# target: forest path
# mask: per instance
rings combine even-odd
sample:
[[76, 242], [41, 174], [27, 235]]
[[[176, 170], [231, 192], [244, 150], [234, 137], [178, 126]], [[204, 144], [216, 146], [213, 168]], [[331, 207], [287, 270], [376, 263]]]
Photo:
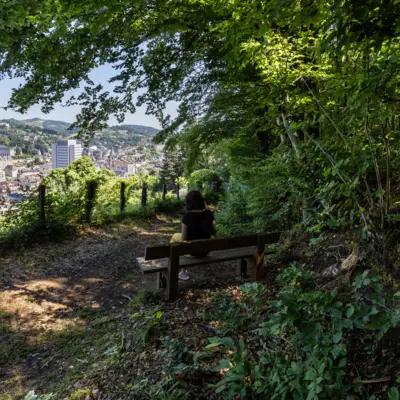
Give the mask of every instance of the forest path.
[[[15, 251], [0, 258], [0, 400], [19, 398], [29, 389], [38, 389], [55, 378], [54, 365], [50, 365], [49, 356], [60, 348], [60, 338], [79, 332], [87, 322], [87, 318], [117, 315], [119, 310], [136, 297], [137, 293], [154, 287], [154, 276], [142, 276], [135, 262], [135, 257], [143, 255], [145, 246], [167, 243], [172, 234], [179, 229], [179, 216], [175, 218], [165, 218], [142, 222], [126, 221], [101, 228], [87, 229], [77, 237], [56, 243], [51, 242], [33, 246], [27, 249]], [[68, 366], [58, 363], [57, 369], [64, 371]], [[49, 365], [53, 367], [53, 371], [48, 370]]]
[[[155, 275], [141, 275], [135, 261], [136, 257], [144, 255], [145, 246], [167, 244], [172, 235], [180, 229], [180, 215], [173, 217], [160, 216], [155, 220], [141, 221], [127, 220], [100, 228], [92, 228], [82, 231], [78, 236], [58, 242], [51, 242], [34, 245], [26, 249], [16, 250], [0, 258], [0, 400], [14, 400], [24, 398], [28, 391], [62, 393], [74, 391], [76, 380], [82, 378], [96, 382], [110, 378], [90, 375], [88, 365], [95, 360], [102, 360], [114, 339], [113, 335], [120, 335], [129, 314], [137, 312], [155, 286]], [[195, 267], [190, 270], [191, 280], [181, 283], [180, 287], [190, 296], [192, 288], [201, 287], [200, 294], [207, 287], [224, 284], [235, 279], [235, 263], [229, 261], [223, 269], [212, 266]], [[98, 371], [101, 367], [91, 368]]]

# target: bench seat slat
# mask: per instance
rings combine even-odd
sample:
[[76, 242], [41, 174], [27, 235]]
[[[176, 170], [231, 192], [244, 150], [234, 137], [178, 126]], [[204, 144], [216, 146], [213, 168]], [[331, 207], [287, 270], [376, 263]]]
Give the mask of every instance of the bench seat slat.
[[[207, 257], [194, 257], [192, 258], [181, 256], [179, 266], [183, 268], [187, 268], [195, 266], [209, 264], [218, 262], [235, 260], [237, 259], [250, 257], [254, 255], [255, 247], [245, 247], [247, 248], [242, 248], [227, 250], [223, 250], [211, 252]], [[156, 260], [150, 260], [146, 261], [144, 257], [139, 257], [137, 260], [141, 270], [144, 273], [150, 273], [164, 271], [168, 270], [168, 258], [164, 258]]]
[[163, 245], [161, 246], [157, 246], [147, 247], [146, 246], [144, 259], [147, 260], [154, 260], [169, 257], [170, 251], [170, 246], [168, 245]]
[[168, 258], [163, 258], [156, 260], [147, 260], [146, 261], [144, 257], [138, 257], [136, 260], [142, 273], [151, 273], [165, 271], [168, 269]]
[[[200, 257], [190, 258], [182, 256], [180, 258], [180, 262], [179, 266], [183, 268], [188, 268], [196, 266], [226, 261], [230, 261], [242, 258], [252, 257], [254, 254], [254, 247], [249, 247], [233, 250], [225, 250], [212, 252], [206, 257]], [[163, 258], [156, 260], [146, 260], [143, 256], [136, 259], [142, 272], [145, 273], [152, 273], [164, 271], [168, 270], [168, 258]], [[266, 250], [265, 254], [272, 254], [276, 252], [273, 250]]]
[[[246, 248], [250, 246], [256, 246], [258, 242], [258, 236], [262, 242], [266, 244], [271, 244], [279, 241], [280, 233], [267, 233], [269, 234], [255, 235], [247, 235], [224, 238], [215, 238], [192, 241], [193, 242], [183, 242], [179, 243], [179, 254], [193, 254], [206, 251], [214, 252], [218, 251], [234, 249]], [[145, 250], [145, 254], [144, 258], [147, 260], [154, 260], [169, 257], [170, 251], [170, 245], [163, 245], [161, 246], [157, 246], [147, 247]]]

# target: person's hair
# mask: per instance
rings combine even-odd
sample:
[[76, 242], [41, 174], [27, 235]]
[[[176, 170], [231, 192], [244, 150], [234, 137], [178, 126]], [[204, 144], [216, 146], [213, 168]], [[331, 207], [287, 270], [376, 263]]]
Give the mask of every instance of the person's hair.
[[191, 190], [186, 196], [185, 202], [187, 210], [189, 211], [196, 210], [201, 210], [205, 209], [205, 201], [200, 191], [196, 190]]

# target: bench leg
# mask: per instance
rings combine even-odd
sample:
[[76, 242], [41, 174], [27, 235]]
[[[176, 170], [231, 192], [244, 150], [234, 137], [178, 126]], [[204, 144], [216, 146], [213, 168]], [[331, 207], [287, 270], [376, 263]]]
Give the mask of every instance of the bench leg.
[[246, 278], [247, 276], [247, 260], [245, 259], [240, 259], [237, 264], [236, 271], [236, 276], [242, 278]]
[[261, 280], [263, 277], [264, 259], [265, 253], [265, 249], [264, 251], [265, 246], [264, 243], [260, 242], [260, 238], [259, 237], [259, 241], [254, 257], [254, 266], [252, 270], [252, 280], [257, 281], [257, 280]]
[[176, 250], [177, 250], [176, 245], [171, 245], [170, 250], [170, 254], [168, 267], [167, 290], [168, 301], [173, 301], [177, 299], [179, 294], [179, 282], [178, 278], [179, 268], [179, 255]]
[[256, 258], [254, 257], [249, 257], [251, 258], [246, 258], [247, 265], [249, 266], [250, 274], [250, 276], [252, 280], [256, 280], [255, 278], [256, 274], [255, 269], [256, 271]]
[[167, 281], [166, 277], [162, 272], [158, 272], [157, 275], [157, 290], [166, 288], [167, 286]]

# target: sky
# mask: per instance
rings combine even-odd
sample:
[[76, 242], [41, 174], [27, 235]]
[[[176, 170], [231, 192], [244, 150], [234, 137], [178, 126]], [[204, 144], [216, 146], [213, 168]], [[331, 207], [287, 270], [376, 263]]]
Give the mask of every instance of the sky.
[[[0, 119], [10, 119], [8, 118], [23, 119], [38, 118], [55, 120], [69, 122], [74, 122], [75, 117], [79, 111], [79, 107], [75, 106], [69, 107], [63, 107], [60, 105], [55, 106], [54, 110], [48, 114], [41, 113], [40, 105], [35, 105], [29, 109], [26, 114], [22, 114], [0, 108]], [[145, 107], [137, 108], [136, 114], [127, 114], [125, 119], [124, 124], [132, 124], [148, 126], [160, 129], [160, 125], [155, 117], [150, 115], [145, 115]], [[91, 72], [90, 77], [96, 84], [101, 83], [106, 90], [112, 91], [113, 86], [108, 83], [108, 79], [113, 76], [115, 72], [110, 65], [104, 65]], [[13, 88], [17, 88], [24, 81], [21, 79], [12, 79], [6, 78], [0, 81], [0, 107], [5, 107], [11, 95]], [[176, 116], [177, 104], [173, 103], [167, 105], [166, 113]], [[115, 118], [110, 118], [109, 125], [114, 125], [118, 123]], [[64, 99], [68, 99], [70, 95], [79, 93], [79, 91], [74, 92], [68, 92]]]

